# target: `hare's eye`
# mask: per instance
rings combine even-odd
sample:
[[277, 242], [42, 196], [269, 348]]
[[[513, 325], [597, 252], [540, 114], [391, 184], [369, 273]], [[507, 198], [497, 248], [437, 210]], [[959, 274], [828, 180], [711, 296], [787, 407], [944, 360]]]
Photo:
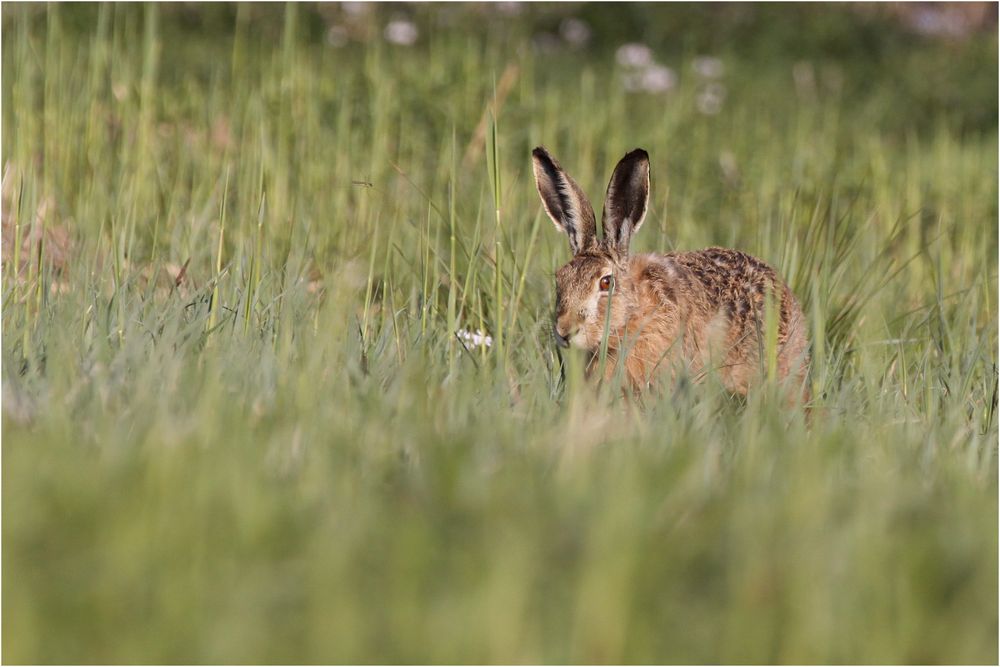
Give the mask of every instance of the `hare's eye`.
[[601, 291], [608, 291], [611, 287], [613, 283], [613, 278], [610, 274], [602, 277], [599, 282], [599, 287]]

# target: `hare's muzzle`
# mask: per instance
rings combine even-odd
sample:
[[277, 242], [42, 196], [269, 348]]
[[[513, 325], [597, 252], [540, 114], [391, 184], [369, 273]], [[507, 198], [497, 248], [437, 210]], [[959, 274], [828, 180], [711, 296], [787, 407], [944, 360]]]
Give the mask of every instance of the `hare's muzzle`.
[[555, 338], [557, 345], [563, 348], [569, 348], [569, 341], [568, 337], [564, 335], [560, 332], [558, 323], [555, 323], [553, 327], [553, 334]]

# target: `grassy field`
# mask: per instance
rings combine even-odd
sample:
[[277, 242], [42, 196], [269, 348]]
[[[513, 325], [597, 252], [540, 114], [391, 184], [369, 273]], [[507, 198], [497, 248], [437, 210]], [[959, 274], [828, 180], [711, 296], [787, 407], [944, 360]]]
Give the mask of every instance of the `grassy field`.
[[[997, 32], [943, 38], [917, 35], [897, 19], [863, 7], [671, 6], [15, 6], [3, 4], [2, 658], [4, 662], [747, 662], [996, 663], [998, 658], [997, 333]], [[640, 404], [583, 380], [579, 354], [558, 356], [551, 335], [555, 269], [570, 257], [566, 241], [544, 216], [531, 176], [530, 148], [546, 144], [598, 203], [615, 160], [638, 145], [652, 154], [651, 214], [635, 241], [640, 251], [735, 246], [780, 267], [811, 322], [813, 417], [780, 408], [768, 389], [736, 402], [711, 383], [670, 387]], [[490, 334], [492, 346], [462, 346], [459, 331]]]

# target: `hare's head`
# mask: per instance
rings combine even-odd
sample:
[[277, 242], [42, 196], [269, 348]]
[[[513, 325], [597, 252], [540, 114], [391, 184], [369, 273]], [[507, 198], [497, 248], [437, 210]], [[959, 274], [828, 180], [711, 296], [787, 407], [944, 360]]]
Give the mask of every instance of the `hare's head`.
[[608, 187], [602, 217], [603, 238], [598, 238], [593, 208], [579, 186], [543, 147], [533, 149], [534, 172], [537, 187], [547, 214], [569, 239], [574, 258], [556, 272], [556, 308], [554, 329], [556, 340], [563, 348], [571, 344], [592, 351], [599, 346], [606, 324], [613, 332], [623, 327], [636, 301], [635, 288], [630, 282], [628, 268], [629, 245], [633, 234], [642, 224], [646, 213], [649, 194], [649, 164], [647, 151], [635, 149], [624, 156], [615, 168]]

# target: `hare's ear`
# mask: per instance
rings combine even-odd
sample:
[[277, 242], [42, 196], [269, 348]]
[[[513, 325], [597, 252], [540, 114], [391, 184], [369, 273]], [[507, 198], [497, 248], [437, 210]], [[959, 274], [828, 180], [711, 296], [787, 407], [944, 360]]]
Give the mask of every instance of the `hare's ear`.
[[602, 218], [604, 241], [607, 246], [623, 254], [627, 254], [632, 235], [642, 224], [646, 215], [649, 196], [650, 182], [648, 153], [642, 149], [635, 149], [624, 156], [615, 168], [608, 187]]
[[543, 147], [536, 147], [532, 152], [536, 185], [546, 212], [558, 228], [567, 234], [574, 255], [597, 245], [596, 220], [593, 208], [575, 181], [565, 173], [557, 161]]

